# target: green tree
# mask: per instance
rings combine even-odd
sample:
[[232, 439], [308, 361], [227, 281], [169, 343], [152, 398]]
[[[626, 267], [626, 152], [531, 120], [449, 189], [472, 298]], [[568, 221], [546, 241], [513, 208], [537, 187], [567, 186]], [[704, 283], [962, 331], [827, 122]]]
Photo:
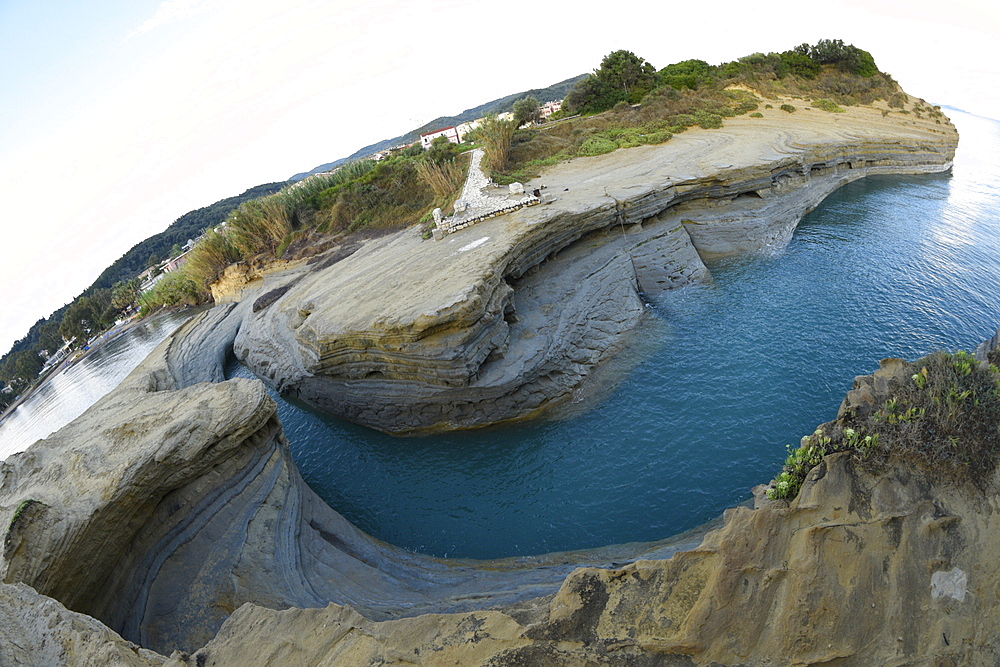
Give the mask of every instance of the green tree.
[[607, 55], [602, 61], [600, 66], [594, 73], [596, 78], [614, 90], [621, 90], [624, 94], [624, 101], [637, 102], [655, 85], [656, 70], [651, 64], [630, 51], [624, 50], [618, 50]]
[[512, 110], [516, 126], [519, 127], [529, 121], [537, 121], [539, 112], [539, 104], [537, 99], [531, 95], [516, 101], [513, 105]]
[[819, 72], [821, 68], [820, 63], [816, 62], [808, 55], [795, 50], [790, 50], [779, 54], [784, 70], [790, 73], [809, 79], [813, 79]]
[[66, 312], [59, 326], [59, 333], [67, 340], [75, 338], [77, 346], [84, 344], [92, 332], [96, 331], [99, 324], [100, 313], [95, 313], [90, 298], [83, 296], [72, 303]]
[[638, 103], [644, 95], [654, 88], [657, 83], [657, 74], [655, 68], [647, 61], [626, 50], [620, 50], [608, 54], [591, 76], [578, 82], [564, 100], [564, 106], [569, 112], [594, 113], [613, 108], [618, 102]]
[[841, 40], [827, 40], [823, 39], [813, 46], [805, 44], [795, 47], [794, 52], [807, 55], [818, 64], [833, 64], [843, 71], [849, 72], [862, 77], [870, 77], [880, 73], [871, 54], [851, 44], [846, 44]]
[[661, 82], [678, 90], [685, 88], [695, 90], [708, 81], [712, 75], [715, 68], [703, 60], [692, 59], [668, 65], [661, 70], [658, 75]]
[[115, 283], [111, 290], [112, 294], [111, 304], [120, 312], [133, 306], [137, 303], [140, 293], [140, 284], [137, 278], [132, 279]]
[[8, 370], [11, 383], [16, 386], [26, 386], [36, 379], [43, 366], [43, 362], [37, 353], [30, 350], [22, 350], [11, 357], [8, 366]]

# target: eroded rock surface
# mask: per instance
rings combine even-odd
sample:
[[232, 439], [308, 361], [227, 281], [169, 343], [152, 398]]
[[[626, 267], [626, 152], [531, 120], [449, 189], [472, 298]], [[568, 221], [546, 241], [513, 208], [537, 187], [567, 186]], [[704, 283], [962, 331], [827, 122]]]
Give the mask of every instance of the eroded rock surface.
[[994, 546], [1000, 542], [996, 486], [987, 497], [961, 487], [935, 485], [913, 468], [894, 466], [875, 478], [857, 467], [846, 453], [828, 456], [811, 474], [798, 499], [789, 506], [728, 510], [724, 527], [708, 535], [700, 546], [663, 562], [640, 561], [619, 569], [577, 569], [554, 596], [511, 608], [373, 622], [344, 607], [277, 611], [247, 604], [236, 612], [207, 646], [191, 657], [176, 656], [170, 665], [238, 665], [258, 654], [277, 664], [370, 665], [790, 665], [995, 665], [1000, 657], [1000, 607], [995, 593], [1000, 587]]
[[485, 562], [436, 559], [401, 550], [367, 536], [326, 505], [303, 482], [292, 460], [272, 402], [260, 381], [239, 379], [219, 382], [224, 358], [248, 303], [221, 306], [198, 315], [166, 340], [117, 388], [69, 425], [0, 464], [0, 525], [7, 527], [0, 559], [0, 582], [25, 584], [76, 612], [98, 619], [127, 640], [168, 655], [174, 649], [193, 650], [207, 642], [235, 609], [248, 602], [273, 608], [322, 607], [333, 601], [377, 619], [496, 606], [551, 593], [575, 566], [671, 555], [677, 549], [693, 547], [701, 536], [690, 535], [662, 542]]
[[7, 667], [77, 667], [83, 665], [115, 667], [152, 667], [162, 665], [167, 658], [123, 639], [100, 622], [86, 615], [70, 611], [57, 601], [41, 595], [25, 584], [0, 584], [0, 665]]
[[395, 433], [416, 433], [477, 426], [531, 417], [567, 399], [596, 366], [615, 354], [628, 332], [643, 320], [643, 299], [655, 300], [660, 291], [711, 277], [701, 257], [782, 248], [800, 219], [839, 186], [870, 174], [939, 172], [950, 167], [958, 137], [950, 124], [885, 117], [875, 108], [851, 108], [842, 115], [813, 110], [792, 115], [772, 109], [764, 119], [735, 118], [719, 130], [691, 130], [660, 146], [645, 146], [555, 165], [528, 188], [545, 186], [543, 204], [479, 223], [437, 242], [423, 241], [415, 229], [373, 242], [330, 267], [270, 282], [275, 299], [245, 319], [235, 343], [236, 356], [282, 393], [367, 426]]

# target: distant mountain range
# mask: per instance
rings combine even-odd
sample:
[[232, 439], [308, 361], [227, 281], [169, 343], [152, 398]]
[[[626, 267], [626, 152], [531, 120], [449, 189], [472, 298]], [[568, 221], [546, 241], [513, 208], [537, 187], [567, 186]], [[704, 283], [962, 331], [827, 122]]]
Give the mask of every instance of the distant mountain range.
[[344, 163], [360, 158], [365, 157], [394, 146], [411, 143], [417, 140], [420, 134], [479, 118], [491, 113], [500, 113], [511, 110], [515, 101], [532, 95], [541, 103], [551, 100], [561, 100], [578, 81], [590, 75], [582, 74], [560, 82], [543, 89], [533, 89], [506, 96], [464, 111], [456, 116], [439, 117], [418, 128], [400, 136], [375, 143], [360, 149], [348, 157], [320, 165], [309, 171], [295, 174], [288, 181], [298, 181], [313, 174], [329, 171]]

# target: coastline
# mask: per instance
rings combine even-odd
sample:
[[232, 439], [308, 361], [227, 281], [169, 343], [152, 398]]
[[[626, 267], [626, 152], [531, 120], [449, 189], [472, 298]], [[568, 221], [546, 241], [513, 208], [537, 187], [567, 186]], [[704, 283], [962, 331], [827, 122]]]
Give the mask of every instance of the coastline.
[[[826, 576], [835, 576], [851, 554], [825, 561], [812, 536], [850, 524], [875, 544], [898, 508], [872, 507], [870, 517], [843, 489], [864, 488], [871, 499], [874, 483], [838, 459], [830, 459], [798, 504], [728, 510], [721, 530], [700, 536], [670, 561], [609, 562], [564, 573], [542, 557], [516, 560], [540, 566], [523, 587], [514, 587], [503, 566], [479, 563], [467, 572], [459, 562], [404, 554], [363, 534], [317, 499], [299, 477], [268, 398], [255, 380], [219, 381], [221, 366], [259, 291], [274, 285], [265, 280], [239, 303], [213, 308], [180, 328], [118, 388], [85, 415], [35, 449], [5, 462], [8, 487], [39, 501], [11, 520], [11, 545], [0, 562], [5, 578], [27, 582], [73, 609], [87, 612], [143, 647], [194, 649], [212, 640], [189, 664], [243, 650], [243, 657], [270, 641], [262, 627], [285, 639], [297, 628], [309, 633], [333, 626], [352, 656], [442, 654], [459, 659], [462, 646], [477, 646], [484, 656], [504, 656], [512, 665], [563, 650], [566, 663], [614, 653], [624, 659], [646, 655], [697, 654], [729, 663], [734, 657], [728, 646], [705, 635], [708, 626], [735, 636], [752, 631], [776, 636], [760, 650], [801, 650], [782, 642], [805, 611], [795, 606], [804, 595], [782, 595], [783, 581], [795, 591], [814, 590], [780, 559], [790, 552]], [[78, 468], [64, 448], [80, 442], [93, 443], [72, 453], [85, 461], [88, 478], [74, 489], [53, 488], [34, 466], [37, 459], [70, 472]], [[849, 656], [844, 637], [816, 634], [835, 649], [813, 658]], [[745, 590], [751, 583], [772, 606], [747, 607]], [[901, 534], [916, 536], [928, 531], [914, 514]], [[79, 564], [79, 551], [94, 555], [87, 568], [112, 574], [98, 578]], [[132, 536], [127, 554], [116, 546], [124, 525]], [[189, 655], [174, 655], [173, 664], [188, 664]], [[868, 591], [867, 568], [857, 571]], [[851, 542], [838, 536], [830, 550]], [[478, 226], [474, 239], [495, 228]], [[564, 583], [553, 593], [551, 574]], [[634, 200], [656, 207], [649, 197]], [[309, 641], [295, 634], [300, 648]]]

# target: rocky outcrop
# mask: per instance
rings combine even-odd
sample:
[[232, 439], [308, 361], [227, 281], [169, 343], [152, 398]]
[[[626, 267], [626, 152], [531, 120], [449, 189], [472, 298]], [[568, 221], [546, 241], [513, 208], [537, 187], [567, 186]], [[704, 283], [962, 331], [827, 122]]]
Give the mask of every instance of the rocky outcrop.
[[367, 426], [394, 433], [416, 433], [478, 426], [531, 417], [568, 399], [595, 367], [616, 353], [628, 332], [642, 321], [644, 300], [654, 300], [662, 290], [711, 278], [702, 257], [784, 247], [801, 217], [839, 186], [870, 174], [938, 172], [950, 166], [958, 136], [950, 126], [885, 117], [874, 108], [851, 108], [845, 114], [769, 112], [764, 119], [736, 118], [720, 130], [686, 132], [659, 146], [645, 146], [554, 166], [528, 188], [544, 188], [543, 204], [486, 221], [435, 242], [423, 241], [415, 229], [373, 242], [335, 265], [268, 284], [283, 291], [272, 302], [247, 317], [235, 342], [235, 353], [259, 376], [285, 394]]
[[[301, 479], [290, 456], [272, 401], [259, 381], [222, 379], [226, 354], [233, 348], [280, 389], [388, 429], [431, 429], [522, 417], [556, 403], [622, 343], [622, 333], [643, 317], [642, 300], [660, 287], [709, 278], [700, 256], [783, 243], [794, 219], [836, 185], [867, 173], [935, 171], [947, 167], [955, 136], [920, 126], [892, 124], [875, 133], [854, 108], [843, 118], [788, 131], [776, 120], [733, 122], [725, 133], [693, 132], [666, 159], [656, 146], [571, 163], [546, 175], [550, 202], [424, 244], [406, 232], [323, 261], [255, 279], [238, 302], [203, 312], [168, 339], [116, 389], [75, 421], [0, 465], [0, 526], [6, 527], [0, 559], [0, 659], [15, 664], [158, 664], [169, 653], [171, 665], [310, 664], [658, 665], [881, 664], [996, 664], [1000, 578], [994, 566], [1000, 481], [969, 488], [894, 462], [873, 475], [845, 454], [828, 456], [809, 475], [796, 501], [729, 510], [720, 529], [657, 543], [485, 562], [442, 560], [406, 552], [365, 536], [317, 498]], [[858, 383], [853, 401], [879, 394], [882, 375]]]
[[83, 665], [115, 667], [152, 667], [162, 665], [167, 658], [123, 639], [100, 622], [86, 615], [70, 611], [57, 601], [41, 595], [24, 584], [0, 584], [0, 665], [31, 667], [77, 667]]
[[176, 649], [193, 650], [207, 642], [235, 609], [248, 602], [272, 608], [323, 607], [333, 600], [376, 619], [502, 605], [551, 593], [575, 566], [671, 555], [677, 549], [694, 547], [701, 535], [689, 535], [663, 542], [486, 562], [443, 560], [403, 551], [363, 534], [325, 504], [305, 485], [292, 461], [272, 402], [259, 380], [221, 380], [222, 359], [248, 306], [224, 305], [201, 314], [174, 333], [116, 389], [72, 423], [0, 465], [0, 525], [7, 527], [0, 559], [0, 582], [25, 584], [79, 613], [98, 619], [127, 640], [167, 654]]
[[[831, 454], [810, 472], [796, 499], [728, 510], [719, 529], [670, 543], [481, 563], [437, 560], [403, 552], [364, 536], [312, 496], [294, 470], [260, 382], [240, 380], [182, 386], [168, 369], [182, 346], [169, 339], [128, 381], [81, 419], [4, 463], [0, 485], [0, 519], [8, 526], [0, 568], [0, 657], [13, 664], [157, 664], [170, 653], [169, 665], [317, 664], [536, 665], [755, 665], [813, 664], [993, 665], [1000, 657], [995, 546], [1000, 538], [1000, 476], [977, 486], [906, 462], [890, 461], [873, 472], [846, 453]], [[845, 403], [879, 405], [911, 368], [888, 359], [875, 374], [858, 378]], [[204, 326], [227, 328], [211, 311], [185, 327], [181, 337], [198, 339]], [[670, 560], [608, 561], [628, 551]], [[602, 567], [573, 567], [590, 559]]]
[[960, 485], [937, 485], [911, 467], [894, 465], [875, 477], [855, 465], [847, 453], [828, 456], [811, 474], [793, 504], [727, 511], [723, 528], [708, 535], [699, 547], [662, 562], [640, 561], [618, 569], [580, 568], [568, 576], [555, 596], [505, 609], [374, 622], [343, 606], [277, 611], [247, 604], [232, 615], [212, 642], [192, 656], [175, 656], [172, 665], [239, 665], [256, 656], [266, 656], [271, 664], [402, 665], [830, 665], [995, 665], [1000, 658], [999, 581], [994, 548], [1000, 538], [996, 486], [985, 496]]

